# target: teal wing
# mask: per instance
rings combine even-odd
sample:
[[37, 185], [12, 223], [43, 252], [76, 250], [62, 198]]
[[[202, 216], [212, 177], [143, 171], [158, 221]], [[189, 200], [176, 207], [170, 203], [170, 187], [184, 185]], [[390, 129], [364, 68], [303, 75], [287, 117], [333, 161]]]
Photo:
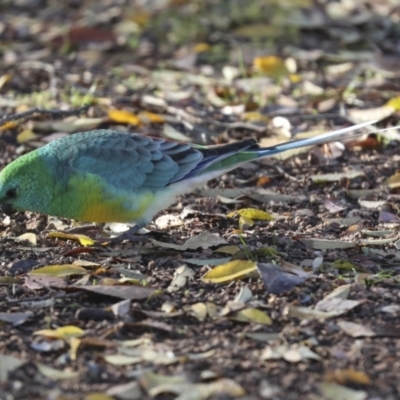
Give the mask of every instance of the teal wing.
[[246, 149], [256, 146], [256, 142], [252, 139], [237, 143], [210, 148], [206, 148], [128, 133], [109, 130], [98, 130], [93, 132], [78, 133], [53, 142], [42, 148], [47, 155], [51, 155], [50, 159], [57, 160], [52, 164], [58, 169], [57, 176], [62, 177], [66, 180], [72, 173], [89, 173], [98, 175], [116, 188], [131, 191], [160, 189], [174, 183], [202, 173], [214, 165], [220, 165], [221, 161]]

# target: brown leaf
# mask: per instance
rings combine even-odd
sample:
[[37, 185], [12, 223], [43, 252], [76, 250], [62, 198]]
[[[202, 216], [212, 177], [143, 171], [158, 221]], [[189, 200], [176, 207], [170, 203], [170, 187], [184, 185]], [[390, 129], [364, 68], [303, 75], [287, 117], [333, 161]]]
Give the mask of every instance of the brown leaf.
[[371, 385], [371, 379], [365, 372], [352, 369], [342, 369], [344, 370], [336, 369], [338, 370], [328, 371], [325, 375], [324, 380], [338, 383], [344, 385], [348, 384], [352, 384]]
[[103, 28], [92, 26], [73, 26], [66, 35], [59, 35], [55, 37], [51, 40], [51, 45], [55, 47], [60, 47], [66, 44], [71, 45], [75, 47], [87, 45], [92, 44], [102, 44], [115, 43], [115, 38], [114, 33], [110, 30]]

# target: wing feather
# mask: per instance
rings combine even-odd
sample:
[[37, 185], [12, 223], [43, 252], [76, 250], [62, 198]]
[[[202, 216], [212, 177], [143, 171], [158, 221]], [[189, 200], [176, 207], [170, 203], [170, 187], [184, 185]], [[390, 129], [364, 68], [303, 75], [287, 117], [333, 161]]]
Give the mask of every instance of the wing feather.
[[92, 132], [79, 133], [57, 140], [42, 148], [46, 155], [51, 154], [58, 160], [54, 163], [58, 177], [67, 182], [70, 176], [76, 173], [97, 175], [105, 182], [118, 190], [124, 190], [131, 192], [146, 190], [156, 191], [174, 183], [200, 174], [211, 166], [235, 154], [245, 150], [257, 147], [255, 140], [251, 139], [222, 146], [211, 147], [204, 147], [168, 141], [161, 139], [110, 130], [97, 130]]
[[97, 175], [117, 189], [121, 189], [129, 191], [152, 190], [161, 189], [192, 169], [203, 159], [202, 153], [198, 150], [187, 145], [139, 135], [109, 130], [98, 130], [89, 132], [75, 134], [50, 143], [49, 148], [45, 151], [49, 152], [60, 161], [63, 166], [62, 171], [58, 170], [57, 175], [63, 175], [66, 182], [72, 173], [87, 173]]

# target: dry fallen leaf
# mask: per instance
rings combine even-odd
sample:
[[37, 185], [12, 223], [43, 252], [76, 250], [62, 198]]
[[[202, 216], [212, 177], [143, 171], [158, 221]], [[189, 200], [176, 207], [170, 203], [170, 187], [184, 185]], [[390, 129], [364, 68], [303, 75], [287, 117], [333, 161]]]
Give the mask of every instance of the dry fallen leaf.
[[8, 381], [8, 374], [23, 365], [27, 362], [27, 360], [23, 360], [10, 355], [2, 354], [0, 354], [0, 383], [4, 383]]
[[249, 274], [254, 274], [258, 275], [257, 268], [257, 263], [253, 261], [239, 260], [235, 260], [218, 266], [209, 271], [203, 275], [202, 280], [209, 283], [227, 283], [233, 280], [237, 279], [241, 279], [249, 276]]
[[32, 334], [37, 335], [45, 336], [50, 338], [68, 340], [72, 338], [77, 338], [82, 336], [86, 333], [83, 330], [78, 327], [71, 325], [67, 325], [67, 326], [56, 328], [58, 329], [47, 329], [36, 331]]
[[294, 344], [291, 345], [287, 344], [282, 345], [272, 346], [267, 346], [264, 350], [261, 355], [261, 360], [275, 360], [284, 359], [284, 360], [292, 363], [296, 363], [301, 361], [314, 360], [319, 361], [323, 359], [320, 356], [308, 348], [307, 346]]
[[245, 208], [247, 209], [242, 209], [231, 212], [226, 215], [231, 218], [232, 218], [238, 215], [243, 219], [245, 220], [247, 224], [251, 225], [254, 221], [255, 220], [266, 220], [270, 221], [274, 219], [271, 214], [268, 213], [264, 211], [252, 208]]
[[178, 267], [175, 271], [173, 279], [169, 286], [168, 285], [167, 291], [171, 293], [179, 290], [185, 286], [188, 278], [192, 277], [196, 274], [195, 273], [192, 269], [185, 265], [181, 265], [183, 266]]
[[76, 289], [83, 290], [99, 294], [101, 295], [114, 297], [123, 299], [138, 300], [142, 300], [147, 298], [155, 293], [156, 289], [148, 287], [129, 285], [113, 285], [109, 286], [105, 285], [99, 285], [95, 286], [91, 285], [82, 285], [80, 286], [75, 286]]
[[318, 319], [322, 320], [338, 316], [346, 313], [361, 304], [362, 301], [346, 299], [350, 289], [347, 284], [336, 289], [316, 304], [315, 308], [301, 307], [290, 305], [286, 307], [285, 312], [290, 316], [302, 319]]
[[14, 241], [19, 242], [27, 242], [31, 244], [32, 246], [36, 246], [37, 244], [37, 235], [33, 233], [29, 232], [24, 234], [23, 234], [15, 238], [14, 237]]
[[356, 246], [356, 244], [352, 242], [348, 242], [336, 240], [319, 239], [309, 238], [299, 238], [298, 240], [307, 246], [317, 250], [324, 250], [341, 249], [352, 248]]
[[64, 132], [71, 133], [83, 131], [90, 131], [97, 128], [101, 123], [105, 122], [105, 118], [81, 118], [71, 117], [73, 118], [68, 118], [63, 121], [51, 121], [53, 120], [45, 121], [35, 121], [32, 123], [34, 130], [47, 131], [55, 132], [59, 131]]
[[[110, 396], [103, 393], [95, 392], [91, 393], [86, 393], [83, 399], [84, 400], [114, 400], [114, 398]], [[128, 399], [131, 400], [133, 400], [133, 398]]]
[[131, 125], [136, 126], [140, 125], [142, 122], [140, 118], [134, 114], [128, 111], [122, 110], [109, 110], [108, 112], [108, 116], [111, 121], [122, 124], [127, 124]]
[[143, 394], [139, 385], [138, 381], [133, 381], [125, 384], [121, 384], [110, 387], [106, 392], [107, 395], [112, 396], [113, 399], [116, 398], [123, 400], [140, 400], [143, 398]]
[[341, 315], [358, 306], [361, 302], [356, 300], [352, 300], [340, 298], [331, 298], [327, 299], [324, 299], [317, 303], [314, 310], [325, 312], [332, 315], [332, 316], [337, 315], [335, 316]]
[[85, 235], [79, 234], [71, 234], [60, 232], [50, 232], [48, 235], [49, 238], [56, 238], [70, 240], [74, 240], [79, 241], [82, 246], [90, 246], [95, 245], [96, 241]]
[[253, 66], [255, 70], [264, 74], [274, 79], [278, 80], [289, 75], [290, 73], [287, 66], [285, 62], [282, 58], [272, 55], [267, 56], [259, 57], [254, 58], [253, 62]]
[[352, 337], [372, 337], [377, 336], [377, 333], [368, 327], [361, 324], [356, 323], [348, 321], [338, 321], [337, 324], [339, 327], [341, 329], [347, 334]]
[[372, 382], [370, 377], [363, 371], [359, 371], [352, 369], [337, 369], [332, 371], [328, 371], [325, 375], [325, 380], [331, 382], [335, 382], [342, 385], [349, 384], [370, 385]]
[[309, 176], [314, 183], [322, 183], [337, 182], [343, 179], [348, 179], [350, 180], [359, 177], [364, 176], [364, 172], [362, 171], [352, 171], [348, 171], [340, 173], [323, 174]]
[[115, 366], [118, 366], [133, 365], [143, 361], [142, 357], [136, 356], [129, 356], [122, 354], [116, 354], [112, 355], [104, 355], [104, 360], [108, 363]]
[[246, 308], [244, 309], [239, 311], [229, 316], [229, 319], [241, 322], [253, 323], [265, 325], [271, 325], [272, 323], [272, 319], [264, 312], [255, 308]]
[[200, 321], [204, 321], [206, 319], [207, 315], [207, 305], [204, 303], [196, 303], [192, 305], [191, 305], [189, 310], [192, 315]]
[[70, 370], [67, 368], [63, 370], [56, 369], [54, 368], [41, 363], [36, 363], [36, 365], [40, 373], [46, 377], [53, 380], [60, 380], [73, 379], [78, 377], [80, 373], [78, 371], [74, 371]]
[[305, 276], [300, 276], [291, 274], [284, 271], [278, 266], [274, 264], [270, 263], [258, 263], [257, 267], [260, 273], [268, 293], [275, 294], [281, 294], [289, 292], [292, 288], [304, 282], [308, 278]]
[[141, 111], [138, 116], [138, 117], [142, 123], [148, 123], [161, 124], [165, 123], [165, 118], [161, 115], [147, 111]]
[[66, 264], [64, 265], [52, 265], [41, 267], [30, 272], [30, 276], [34, 276], [34, 277], [38, 276], [59, 277], [69, 276], [74, 275], [85, 275], [88, 273], [85, 268], [83, 268], [77, 265], [71, 264]]
[[400, 187], [400, 173], [398, 172], [396, 172], [396, 173], [388, 178], [384, 183], [387, 186], [392, 189], [396, 189]]
[[17, 326], [22, 324], [30, 318], [35, 314], [31, 311], [26, 311], [28, 312], [0, 312], [0, 321], [10, 323], [14, 326]]
[[320, 384], [319, 383], [319, 388], [324, 397], [328, 400], [366, 400], [368, 395], [366, 391], [358, 390], [351, 389], [333, 382], [325, 382]]
[[156, 240], [152, 241], [155, 246], [159, 246], [164, 248], [168, 248], [180, 251], [193, 250], [200, 248], [205, 249], [227, 243], [226, 241], [219, 236], [206, 231], [205, 231], [200, 234], [196, 236], [193, 236], [187, 240], [184, 244], [178, 245], [171, 243], [160, 242]]

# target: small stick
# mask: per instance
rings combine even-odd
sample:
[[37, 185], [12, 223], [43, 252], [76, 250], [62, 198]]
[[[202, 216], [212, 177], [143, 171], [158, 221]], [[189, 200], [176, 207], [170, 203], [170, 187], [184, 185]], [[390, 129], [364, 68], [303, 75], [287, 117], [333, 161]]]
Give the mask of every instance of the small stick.
[[74, 115], [78, 115], [88, 110], [90, 106], [88, 103], [87, 105], [69, 110], [48, 109], [36, 108], [31, 109], [23, 112], [10, 114], [0, 118], [0, 126], [4, 125], [8, 122], [26, 118], [35, 115], [35, 114], [52, 116], [54, 118], [58, 118], [70, 116]]

